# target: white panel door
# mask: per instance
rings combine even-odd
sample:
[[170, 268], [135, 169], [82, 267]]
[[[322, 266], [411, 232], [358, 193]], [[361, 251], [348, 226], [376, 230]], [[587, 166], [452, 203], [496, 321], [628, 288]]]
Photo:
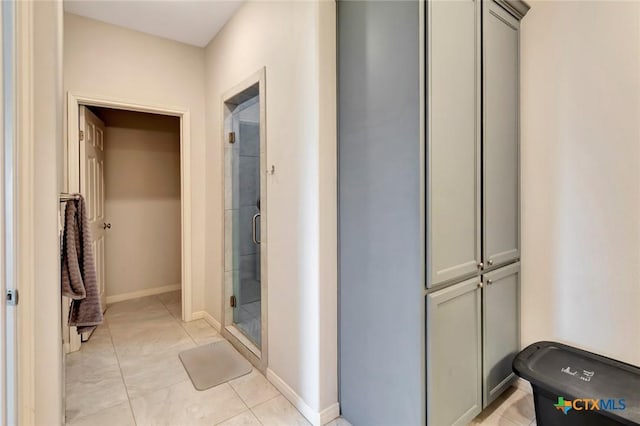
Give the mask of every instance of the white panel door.
[[106, 224], [105, 220], [104, 187], [104, 123], [85, 106], [80, 106], [80, 129], [81, 133], [80, 152], [80, 192], [85, 198], [89, 224], [93, 241], [93, 245], [96, 267], [97, 278], [103, 311], [106, 307], [105, 274], [104, 260], [105, 252], [105, 230]]

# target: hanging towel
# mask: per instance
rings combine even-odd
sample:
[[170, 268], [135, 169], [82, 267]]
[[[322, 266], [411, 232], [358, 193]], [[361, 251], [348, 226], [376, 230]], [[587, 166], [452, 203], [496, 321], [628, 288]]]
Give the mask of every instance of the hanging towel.
[[81, 197], [77, 200], [68, 201], [66, 205], [63, 240], [61, 273], [62, 294], [72, 299], [69, 315], [69, 326], [76, 326], [79, 334], [90, 331], [103, 322], [103, 317], [97, 279], [91, 235], [86, 210], [85, 200]]

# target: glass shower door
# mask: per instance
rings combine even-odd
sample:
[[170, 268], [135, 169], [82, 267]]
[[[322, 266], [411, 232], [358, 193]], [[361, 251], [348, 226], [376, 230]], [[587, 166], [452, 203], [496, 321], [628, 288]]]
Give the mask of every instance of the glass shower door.
[[232, 179], [234, 183], [232, 188], [234, 201], [237, 201], [237, 208], [233, 223], [233, 255], [234, 259], [233, 292], [235, 300], [233, 308], [233, 321], [237, 328], [259, 348], [261, 347], [261, 280], [260, 259], [261, 255], [260, 244], [260, 131], [258, 95], [238, 105], [233, 114], [233, 125], [235, 136], [233, 165], [235, 173]]

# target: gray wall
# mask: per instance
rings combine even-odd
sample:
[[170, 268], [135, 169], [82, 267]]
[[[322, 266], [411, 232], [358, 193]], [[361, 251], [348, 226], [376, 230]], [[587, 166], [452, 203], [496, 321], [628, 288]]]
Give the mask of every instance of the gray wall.
[[420, 231], [419, 42], [419, 10], [417, 1], [394, 2], [390, 1], [376, 2], [342, 1], [338, 3], [339, 153], [339, 229], [340, 401], [344, 417], [355, 425], [424, 425], [424, 305], [421, 250], [424, 238]]

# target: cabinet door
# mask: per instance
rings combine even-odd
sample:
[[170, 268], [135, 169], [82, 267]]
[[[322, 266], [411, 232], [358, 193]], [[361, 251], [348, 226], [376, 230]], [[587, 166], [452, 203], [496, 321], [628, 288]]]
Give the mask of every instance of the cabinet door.
[[480, 279], [477, 277], [427, 295], [426, 299], [427, 323], [427, 425], [465, 425], [481, 411], [482, 398], [481, 391], [481, 328]]
[[477, 271], [480, 260], [480, 77], [479, 69], [480, 49], [480, 0], [427, 2], [427, 159], [426, 173], [427, 183], [427, 287], [463, 278]]
[[483, 29], [484, 33], [484, 136], [483, 140], [484, 162], [484, 246], [485, 266], [495, 266], [513, 261], [519, 257], [520, 240], [519, 231], [519, 87], [519, 22], [492, 0], [485, 4]]
[[513, 359], [520, 349], [520, 264], [516, 263], [501, 268], [484, 275], [483, 302], [483, 394], [484, 408], [498, 397], [512, 382], [515, 376], [512, 370]]

